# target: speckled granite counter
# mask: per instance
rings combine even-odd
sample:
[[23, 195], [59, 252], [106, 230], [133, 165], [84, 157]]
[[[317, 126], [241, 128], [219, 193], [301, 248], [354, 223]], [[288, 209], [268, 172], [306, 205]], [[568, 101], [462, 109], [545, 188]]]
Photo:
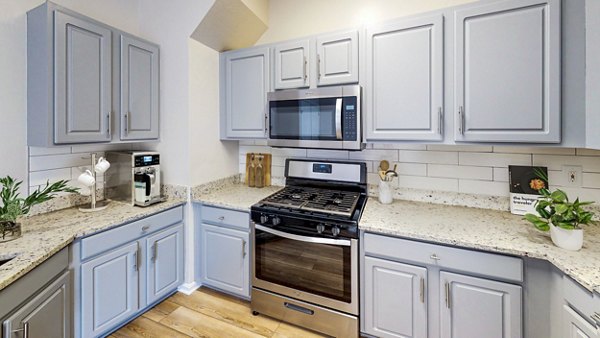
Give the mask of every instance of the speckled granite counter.
[[261, 188], [251, 188], [241, 184], [233, 184], [202, 192], [192, 192], [192, 201], [214, 206], [249, 212], [250, 206], [281, 189], [283, 188], [279, 186], [272, 186]]
[[364, 211], [359, 227], [365, 231], [464, 247], [494, 252], [544, 259], [550, 262], [588, 289], [600, 293], [600, 226], [589, 226], [584, 228], [585, 234], [584, 246], [581, 251], [573, 252], [561, 249], [553, 245], [548, 234], [537, 230], [520, 216], [501, 211], [441, 205], [404, 201], [396, 201], [388, 205], [383, 205], [375, 198], [370, 198]]
[[16, 257], [0, 267], [0, 291], [19, 278], [68, 245], [76, 238], [86, 236], [142, 218], [185, 203], [182, 199], [172, 199], [144, 208], [135, 207], [121, 202], [111, 201], [107, 209], [93, 213], [82, 213], [76, 207], [38, 215], [22, 220], [23, 236], [16, 240], [0, 244], [0, 259]]

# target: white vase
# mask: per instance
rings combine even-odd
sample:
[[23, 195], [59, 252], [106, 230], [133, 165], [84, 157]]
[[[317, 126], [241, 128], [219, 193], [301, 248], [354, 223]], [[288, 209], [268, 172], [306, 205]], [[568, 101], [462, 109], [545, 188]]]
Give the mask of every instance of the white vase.
[[554, 244], [559, 247], [564, 249], [573, 251], [577, 251], [581, 249], [583, 244], [583, 230], [581, 229], [567, 230], [550, 224], [550, 232], [551, 238]]
[[379, 190], [378, 195], [379, 201], [383, 204], [388, 204], [392, 203], [393, 200], [392, 195], [392, 191], [391, 182], [381, 181], [379, 183]]

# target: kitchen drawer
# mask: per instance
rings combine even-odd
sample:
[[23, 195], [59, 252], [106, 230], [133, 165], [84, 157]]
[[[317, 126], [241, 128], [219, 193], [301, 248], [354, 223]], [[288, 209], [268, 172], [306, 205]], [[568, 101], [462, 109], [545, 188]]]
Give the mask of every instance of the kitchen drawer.
[[510, 281], [523, 282], [523, 263], [520, 258], [451, 247], [380, 235], [365, 232], [364, 241], [365, 254], [396, 260], [413, 262], [433, 266], [437, 266], [441, 268]]
[[201, 211], [201, 217], [203, 222], [205, 222], [217, 225], [227, 225], [239, 228], [246, 229], [250, 229], [249, 220], [249, 213], [243, 212], [203, 205]]
[[571, 307], [575, 309], [589, 322], [594, 323], [597, 319], [600, 323], [600, 318], [595, 319], [591, 317], [596, 313], [600, 317], [600, 305], [597, 298], [594, 300], [594, 294], [566, 275], [563, 278], [563, 289], [565, 301], [570, 304]]
[[179, 222], [183, 221], [183, 208], [179, 206], [139, 220], [90, 236], [81, 240], [81, 261], [100, 253], [130, 242], [140, 237]]

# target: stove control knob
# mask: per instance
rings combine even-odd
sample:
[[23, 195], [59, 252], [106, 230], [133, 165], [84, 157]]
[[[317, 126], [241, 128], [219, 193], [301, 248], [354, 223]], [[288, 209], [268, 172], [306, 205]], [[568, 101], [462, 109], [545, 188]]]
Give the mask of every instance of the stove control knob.
[[265, 214], [261, 214], [260, 219], [261, 224], [266, 224], [268, 221], [268, 216]]
[[336, 226], [335, 226], [333, 227], [332, 227], [331, 231], [333, 236], [336, 237], [338, 236], [340, 232], [340, 228]]
[[272, 219], [272, 225], [275, 226], [279, 225], [281, 223], [281, 219], [277, 216], [274, 216]]
[[318, 224], [316, 227], [317, 232], [320, 234], [324, 232], [325, 230], [325, 225], [323, 224]]

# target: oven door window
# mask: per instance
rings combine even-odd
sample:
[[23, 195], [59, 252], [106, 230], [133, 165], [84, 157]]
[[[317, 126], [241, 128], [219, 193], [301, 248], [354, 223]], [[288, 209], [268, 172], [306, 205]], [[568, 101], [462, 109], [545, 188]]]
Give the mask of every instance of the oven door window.
[[261, 231], [257, 229], [255, 237], [255, 276], [259, 279], [298, 290], [349, 303], [351, 302], [351, 247], [326, 244], [316, 244], [289, 239]]
[[336, 98], [323, 98], [321, 99], [291, 100], [287, 101], [274, 101], [270, 102], [270, 139], [318, 140], [336, 140]]

